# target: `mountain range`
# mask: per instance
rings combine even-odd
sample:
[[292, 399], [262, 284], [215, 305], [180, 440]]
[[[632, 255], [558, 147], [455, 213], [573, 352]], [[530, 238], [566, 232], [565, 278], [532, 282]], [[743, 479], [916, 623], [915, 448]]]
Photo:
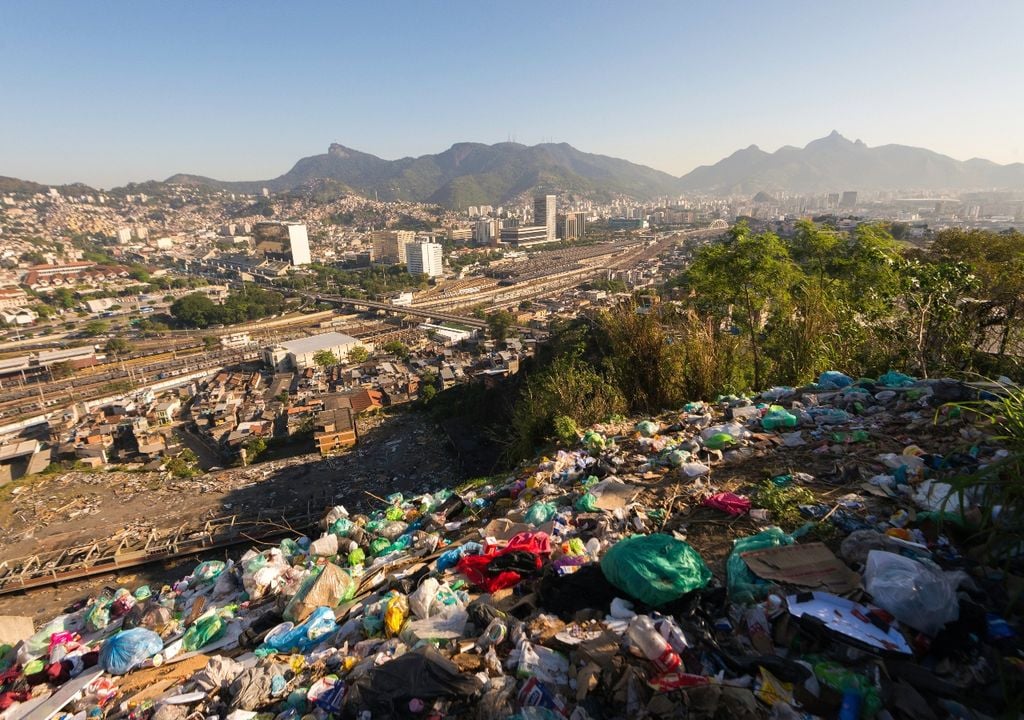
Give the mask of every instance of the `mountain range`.
[[785, 146], [770, 154], [754, 145], [738, 151], [713, 165], [699, 167], [680, 178], [620, 159], [582, 152], [565, 143], [529, 146], [513, 143], [494, 144], [460, 143], [439, 154], [389, 161], [333, 143], [326, 154], [304, 158], [285, 174], [268, 181], [252, 183], [223, 182], [190, 175], [173, 175], [167, 182], [199, 184], [248, 193], [265, 186], [276, 191], [290, 190], [318, 179], [330, 179], [363, 194], [389, 200], [402, 199], [430, 202], [456, 208], [480, 204], [503, 204], [522, 194], [545, 190], [591, 196], [621, 194], [641, 199], [684, 193], [727, 195], [766, 192], [818, 193], [851, 190], [953, 190], [1024, 189], [1024, 164], [1000, 165], [980, 158], [962, 161], [925, 149], [900, 145], [869, 147], [859, 140], [851, 141], [835, 131], [802, 147]]
[[[510, 142], [494, 144], [458, 143], [442, 153], [388, 160], [334, 143], [326, 153], [300, 159], [286, 174], [264, 181], [223, 181], [195, 175], [177, 174], [163, 182], [170, 184], [188, 184], [251, 194], [265, 187], [277, 192], [291, 191], [314, 185], [333, 193], [353, 192], [383, 200], [405, 200], [434, 203], [458, 209], [481, 204], [499, 205], [539, 191], [573, 194], [599, 200], [621, 195], [642, 199], [683, 194], [752, 195], [759, 193], [819, 193], [849, 190], [951, 190], [1024, 189], [1024, 163], [1001, 165], [982, 159], [960, 161], [926, 149], [900, 145], [869, 147], [859, 140], [851, 141], [835, 131], [802, 147], [785, 146], [770, 154], [751, 144], [711, 166], [701, 166], [680, 177], [617, 158], [582, 152], [565, 143], [528, 146]], [[14, 191], [18, 187], [44, 187], [10, 178], [0, 178], [0, 191]]]

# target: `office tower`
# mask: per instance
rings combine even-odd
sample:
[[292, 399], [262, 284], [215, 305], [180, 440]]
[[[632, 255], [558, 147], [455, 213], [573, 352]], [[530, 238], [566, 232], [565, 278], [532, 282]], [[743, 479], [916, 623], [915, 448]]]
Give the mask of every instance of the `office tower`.
[[288, 232], [289, 246], [293, 266], [307, 265], [311, 263], [311, 256], [306, 225], [304, 224], [288, 224]]
[[409, 274], [424, 274], [430, 277], [437, 277], [443, 274], [443, 253], [441, 244], [432, 242], [412, 242], [405, 246]]
[[561, 236], [563, 240], [570, 240], [583, 239], [585, 235], [586, 214], [581, 211], [570, 211], [565, 214], [562, 221], [562, 232]]
[[552, 194], [536, 196], [534, 200], [534, 217], [533, 224], [536, 226], [545, 226], [547, 230], [547, 238], [549, 242], [556, 240], [556, 196]]
[[841, 199], [839, 203], [839, 207], [842, 208], [852, 209], [857, 205], [858, 195], [857, 191], [844, 191]]

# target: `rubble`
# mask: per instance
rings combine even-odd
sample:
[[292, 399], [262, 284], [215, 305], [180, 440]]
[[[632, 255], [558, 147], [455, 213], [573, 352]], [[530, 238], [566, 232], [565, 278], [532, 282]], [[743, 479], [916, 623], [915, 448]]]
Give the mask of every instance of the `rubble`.
[[596, 720], [604, 718], [982, 718], [1010, 712], [1024, 673], [1013, 588], [1021, 583], [1007, 568], [990, 568], [973, 558], [958, 528], [971, 514], [944, 503], [952, 475], [1005, 456], [999, 444], [944, 405], [932, 382], [889, 372], [884, 385], [827, 372], [809, 388], [774, 388], [760, 397], [690, 404], [680, 412], [589, 427], [577, 443], [511, 472], [424, 494], [391, 493], [368, 515], [337, 505], [325, 509], [318, 537], [285, 538], [278, 546], [254, 548], [233, 562], [205, 562], [173, 586], [111, 589], [11, 646], [0, 668], [0, 717], [179, 718], [498, 718]]

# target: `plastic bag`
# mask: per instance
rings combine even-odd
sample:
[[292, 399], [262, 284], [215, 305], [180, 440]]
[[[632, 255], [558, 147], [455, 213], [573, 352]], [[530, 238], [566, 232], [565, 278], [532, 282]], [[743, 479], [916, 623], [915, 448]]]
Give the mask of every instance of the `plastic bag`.
[[617, 543], [608, 550], [600, 562], [601, 569], [607, 580], [618, 589], [651, 606], [659, 606], [676, 599], [691, 591], [704, 587], [711, 579], [711, 572], [697, 552], [685, 542], [664, 534], [632, 536]]
[[435, 578], [427, 577], [414, 592], [409, 595], [409, 607], [412, 614], [419, 619], [424, 619], [435, 616], [446, 616], [465, 609], [465, 598], [457, 593], [446, 583], [439, 583]]
[[830, 385], [839, 388], [845, 388], [853, 384], [853, 379], [843, 373], [836, 371], [825, 371], [820, 374], [817, 381], [819, 385], [826, 386]]
[[446, 570], [455, 567], [463, 556], [473, 554], [479, 554], [483, 552], [483, 547], [478, 543], [471, 541], [457, 547], [447, 550], [439, 556], [436, 562], [436, 568], [440, 571]]
[[398, 635], [408, 615], [410, 606], [408, 600], [404, 595], [397, 594], [388, 600], [384, 615], [384, 624], [388, 635], [393, 637]]
[[330, 526], [328, 532], [339, 537], [346, 537], [351, 532], [353, 525], [352, 521], [345, 516], [334, 521]]
[[290, 567], [278, 548], [272, 548], [247, 558], [243, 557], [243, 572], [242, 577], [243, 587], [253, 600], [259, 599], [264, 596], [277, 593], [281, 589], [283, 572]]
[[365, 561], [366, 556], [365, 552], [362, 548], [356, 547], [350, 551], [348, 555], [348, 564], [353, 567], [363, 564]]
[[112, 602], [112, 598], [106, 597], [99, 597], [90, 607], [86, 613], [85, 618], [85, 625], [87, 629], [96, 632], [103, 630], [110, 623], [110, 607]]
[[780, 406], [776, 405], [772, 405], [762, 419], [762, 427], [769, 431], [785, 427], [796, 427], [798, 423], [796, 416], [786, 410]]
[[649, 420], [645, 420], [638, 423], [635, 427], [636, 431], [643, 437], [652, 437], [658, 433], [660, 428], [658, 423]]
[[864, 577], [864, 587], [872, 596], [876, 604], [907, 625], [928, 635], [935, 635], [947, 623], [959, 618], [959, 602], [956, 591], [959, 580], [954, 573], [948, 574], [907, 557], [880, 550], [871, 550], [868, 555]]
[[728, 433], [720, 432], [712, 435], [704, 440], [705, 447], [715, 450], [719, 450], [735, 443], [736, 441], [734, 437]]
[[546, 502], [538, 501], [531, 506], [526, 513], [524, 520], [527, 523], [535, 527], [544, 524], [553, 518], [557, 511], [555, 504], [551, 502]]
[[371, 542], [369, 549], [372, 555], [377, 556], [387, 553], [391, 545], [390, 541], [385, 538], [377, 538]]
[[264, 655], [270, 652], [307, 652], [337, 628], [336, 620], [333, 611], [326, 607], [319, 607], [301, 625], [295, 625], [288, 621], [277, 626], [268, 633], [261, 648]]
[[916, 380], [912, 377], [902, 373], [891, 370], [881, 376], [878, 380], [879, 385], [886, 387], [907, 387], [915, 384]]
[[199, 618], [185, 633], [182, 642], [183, 649], [190, 652], [202, 648], [220, 638], [228, 626], [217, 613], [210, 613]]
[[105, 671], [115, 675], [122, 675], [127, 673], [150, 657], [160, 652], [163, 648], [163, 643], [159, 635], [152, 631], [145, 628], [134, 628], [114, 635], [105, 642], [100, 650], [98, 662]]
[[379, 532], [380, 536], [392, 541], [394, 540], [404, 533], [409, 527], [407, 523], [399, 521], [389, 521], [382, 526]]
[[320, 557], [335, 557], [338, 553], [339, 544], [337, 536], [329, 533], [312, 542], [310, 546], [310, 555]]
[[189, 585], [193, 587], [209, 584], [214, 582], [217, 578], [225, 569], [225, 563], [222, 561], [205, 561], [196, 566], [189, 578]]
[[357, 585], [347, 571], [329, 562], [321, 571], [312, 574], [303, 580], [297, 593], [293, 596], [284, 609], [283, 616], [285, 620], [297, 623], [302, 622], [319, 607], [334, 607], [354, 596]]
[[597, 503], [597, 499], [593, 494], [588, 492], [579, 497], [574, 504], [575, 509], [581, 512], [595, 512], [599, 510]]
[[776, 526], [774, 526], [754, 535], [737, 539], [726, 563], [728, 595], [734, 602], [753, 602], [764, 598], [772, 583], [758, 577], [751, 571], [742, 558], [742, 553], [793, 544], [795, 539]]

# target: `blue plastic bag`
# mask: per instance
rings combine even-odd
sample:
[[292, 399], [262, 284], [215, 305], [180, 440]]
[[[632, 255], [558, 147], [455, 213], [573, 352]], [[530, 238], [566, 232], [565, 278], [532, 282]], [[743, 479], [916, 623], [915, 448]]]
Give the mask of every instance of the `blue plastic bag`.
[[479, 543], [473, 542], [468, 542], [464, 544], [446, 551], [439, 556], [436, 562], [436, 568], [440, 571], [446, 570], [456, 566], [461, 558], [466, 555], [479, 554], [483, 553], [483, 547]]
[[844, 388], [853, 384], [853, 379], [843, 373], [836, 371], [825, 371], [820, 374], [817, 383], [823, 386], [831, 385], [837, 388]]
[[163, 649], [163, 642], [158, 634], [148, 629], [136, 627], [119, 633], [109, 638], [103, 645], [100, 651], [98, 660], [100, 665], [105, 671], [115, 675], [124, 675]]
[[915, 384], [914, 378], [905, 374], [891, 370], [881, 376], [878, 380], [879, 384], [886, 387], [907, 387]]
[[316, 609], [304, 622], [298, 625], [288, 622], [280, 624], [268, 633], [261, 648], [265, 652], [307, 652], [320, 642], [326, 635], [334, 631], [337, 627], [335, 615], [332, 609], [321, 606]]

